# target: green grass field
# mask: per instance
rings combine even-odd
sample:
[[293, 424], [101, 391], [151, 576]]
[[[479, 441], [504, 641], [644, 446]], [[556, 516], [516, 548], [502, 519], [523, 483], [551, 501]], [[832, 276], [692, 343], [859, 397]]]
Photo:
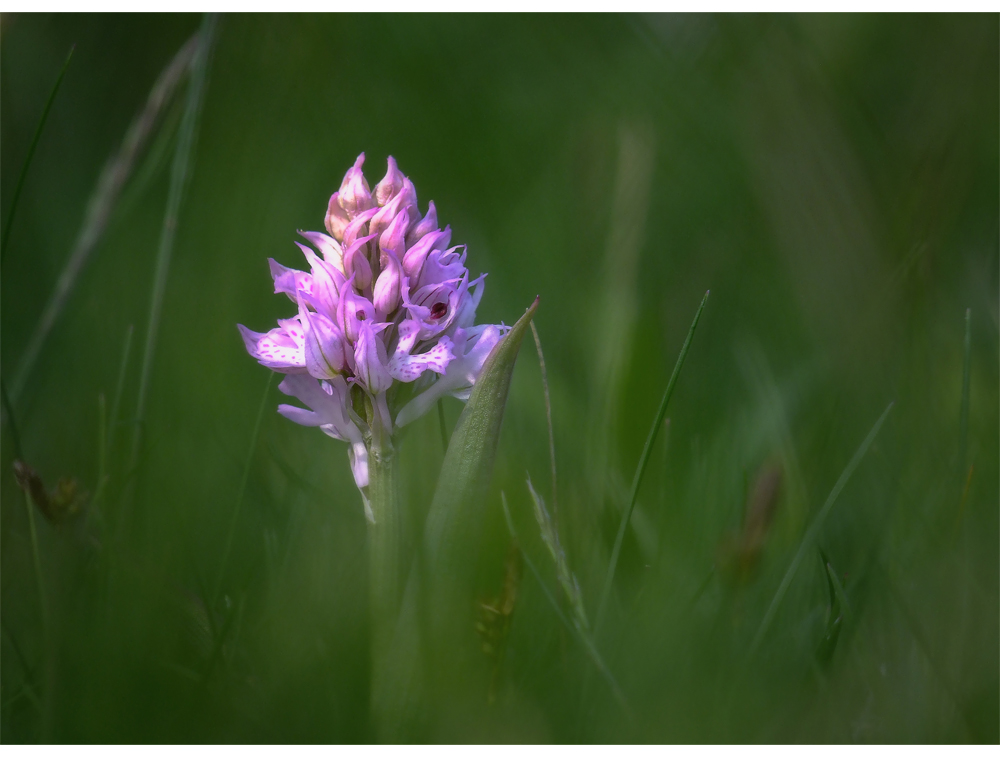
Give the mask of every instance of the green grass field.
[[[389, 154], [468, 249], [471, 274], [489, 272], [478, 319], [513, 324], [535, 298], [551, 405], [557, 480], [552, 479], [543, 377], [533, 338], [525, 338], [514, 373], [471, 577], [478, 628], [464, 615], [443, 618], [475, 652], [457, 673], [432, 677], [421, 693], [422, 721], [405, 739], [438, 742], [1000, 742], [1000, 329], [1000, 84], [997, 16], [449, 16], [221, 16], [202, 66], [167, 68], [203, 21], [188, 15], [4, 15], [0, 20], [0, 218], [4, 224], [0, 361], [5, 397], [0, 462], [0, 739], [5, 742], [369, 742], [380, 737], [370, 714], [368, 567], [364, 510], [342, 444], [278, 416], [278, 383], [246, 354], [235, 323], [265, 330], [295, 309], [273, 293], [266, 258], [299, 267], [296, 229], [322, 229], [328, 198], [361, 150], [377, 179]], [[445, 452], [437, 413], [405, 427], [399, 450], [407, 518], [424, 522]], [[641, 453], [692, 319], [707, 289], [712, 290], [645, 468], [600, 623], [602, 592]], [[565, 557], [562, 575], [541, 535], [527, 478], [547, 505]], [[34, 468], [49, 496], [26, 497], [14, 477], [15, 458]], [[75, 45], [27, 168], [13, 217], [12, 202], [52, 86]], [[444, 401], [445, 434], [455, 426], [463, 404]], [[562, 587], [569, 570], [580, 588], [575, 604]]]

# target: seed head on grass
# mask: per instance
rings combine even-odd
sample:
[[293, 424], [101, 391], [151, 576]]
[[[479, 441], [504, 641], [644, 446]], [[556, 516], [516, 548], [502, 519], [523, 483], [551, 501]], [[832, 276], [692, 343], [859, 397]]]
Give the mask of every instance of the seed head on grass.
[[[470, 281], [465, 245], [451, 246], [451, 228], [440, 229], [433, 201], [421, 216], [414, 186], [389, 156], [385, 177], [371, 190], [362, 170], [365, 156], [361, 154], [329, 201], [325, 218], [326, 232], [299, 232], [313, 247], [297, 243], [310, 267], [309, 273], [269, 261], [276, 293], [287, 294], [299, 312], [264, 334], [239, 325], [248, 352], [263, 365], [286, 376], [278, 389], [302, 401], [308, 408], [282, 404], [278, 411], [300, 425], [316, 426], [335, 439], [347, 441], [354, 480], [363, 494], [369, 483], [368, 452], [390, 438], [395, 430], [424, 414], [445, 393], [466, 400], [490, 352], [508, 328], [501, 325], [475, 325], [475, 312], [482, 296], [484, 275]], [[399, 385], [413, 383], [413, 390], [400, 402]]]

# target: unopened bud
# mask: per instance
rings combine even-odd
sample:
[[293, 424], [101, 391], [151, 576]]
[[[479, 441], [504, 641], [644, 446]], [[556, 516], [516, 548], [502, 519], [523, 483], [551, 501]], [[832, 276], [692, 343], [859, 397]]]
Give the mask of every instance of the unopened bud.
[[365, 290], [372, 284], [372, 271], [367, 252], [369, 242], [374, 239], [374, 234], [357, 240], [344, 252], [344, 267], [345, 273], [348, 277], [353, 276], [355, 284], [360, 290]]
[[388, 168], [385, 176], [375, 188], [375, 200], [378, 206], [384, 206], [395, 197], [403, 186], [405, 177], [398, 169], [395, 159], [390, 155], [387, 159]]
[[406, 236], [406, 242], [407, 246], [412, 246], [423, 237], [430, 232], [437, 230], [438, 226], [436, 208], [433, 201], [430, 201], [427, 212], [423, 218], [409, 229]]
[[356, 214], [364, 211], [372, 207], [372, 198], [368, 184], [363, 174], [362, 167], [365, 157], [362, 152], [352, 168], [347, 171], [339, 191], [339, 203], [352, 219]]
[[330, 199], [325, 219], [325, 226], [330, 235], [338, 241], [343, 241], [344, 230], [350, 221], [346, 211], [341, 206], [339, 202], [339, 192], [334, 192]]

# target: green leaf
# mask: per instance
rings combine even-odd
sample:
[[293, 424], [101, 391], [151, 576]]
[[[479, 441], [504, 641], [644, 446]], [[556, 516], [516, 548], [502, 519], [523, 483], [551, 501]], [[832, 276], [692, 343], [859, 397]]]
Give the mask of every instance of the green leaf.
[[[428, 598], [431, 604], [430, 619], [443, 626], [453, 625], [465, 610], [472, 611], [470, 582], [479, 545], [479, 538], [503, 415], [513, 370], [520, 346], [540, 302], [538, 298], [491, 352], [452, 434], [425, 526], [424, 543]], [[432, 633], [432, 638], [443, 638], [447, 633], [440, 635]]]

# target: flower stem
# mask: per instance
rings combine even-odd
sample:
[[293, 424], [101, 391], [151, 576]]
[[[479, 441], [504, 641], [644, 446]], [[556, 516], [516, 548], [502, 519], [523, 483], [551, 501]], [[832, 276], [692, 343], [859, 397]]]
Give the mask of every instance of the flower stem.
[[383, 439], [380, 444], [373, 441], [369, 448], [369, 475], [368, 498], [374, 520], [368, 523], [369, 575], [369, 606], [371, 629], [371, 710], [375, 727], [380, 739], [388, 734], [400, 720], [393, 704], [397, 700], [392, 695], [393, 678], [390, 656], [400, 608], [402, 549], [402, 520], [399, 491], [398, 458], [390, 441]]

